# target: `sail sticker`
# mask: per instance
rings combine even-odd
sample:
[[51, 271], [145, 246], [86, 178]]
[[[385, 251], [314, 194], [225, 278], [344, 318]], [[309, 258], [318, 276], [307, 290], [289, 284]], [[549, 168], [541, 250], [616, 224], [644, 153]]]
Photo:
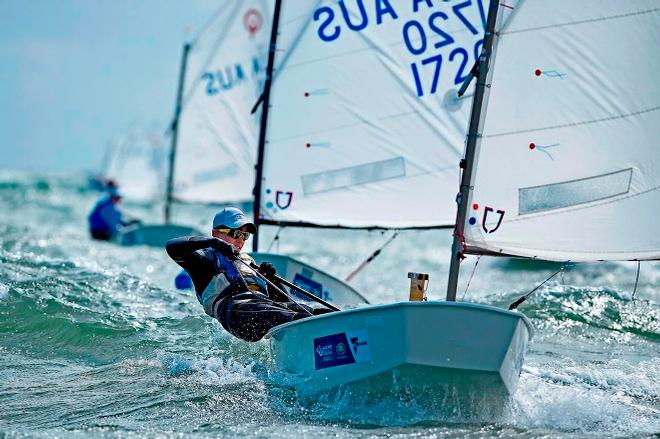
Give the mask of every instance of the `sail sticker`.
[[288, 208], [291, 204], [293, 197], [293, 192], [289, 191], [285, 191], [277, 190], [275, 197], [275, 203], [277, 207], [283, 210]]
[[368, 335], [366, 329], [361, 330], [347, 331], [346, 335], [349, 341], [351, 350], [356, 363], [370, 361], [371, 359], [370, 347], [368, 341]]
[[522, 215], [569, 207], [601, 200], [629, 193], [632, 176], [632, 168], [622, 170], [585, 178], [539, 186], [523, 188], [519, 188], [519, 214]]
[[554, 70], [542, 70], [537, 68], [534, 72], [534, 75], [538, 77], [543, 76], [541, 75], [546, 76], [552, 78], [559, 78], [559, 79], [563, 80], [566, 75], [567, 77], [567, 74], [559, 72], [560, 71]]
[[550, 158], [550, 160], [554, 161], [554, 159], [551, 153], [547, 151], [547, 149], [552, 148], [559, 146], [560, 146], [560, 143], [551, 144], [547, 145], [537, 145], [537, 144], [533, 142], [528, 145], [530, 146], [529, 147], [530, 151], [538, 151], [542, 152], [548, 156], [546, 157]]
[[[292, 283], [320, 298], [325, 299], [323, 296], [323, 285], [320, 283], [301, 273], [296, 273]], [[305, 297], [299, 294], [298, 294], [292, 289], [292, 293], [297, 296]]]
[[492, 233], [499, 229], [506, 211], [498, 209], [496, 212], [499, 216], [497, 220], [496, 226], [492, 229], [488, 229], [486, 225], [487, 221], [488, 214], [495, 210], [491, 207], [487, 205], [484, 210], [482, 221], [482, 226], [483, 230], [487, 233]]
[[264, 203], [267, 209], [277, 210], [277, 208], [284, 210], [288, 208], [291, 204], [293, 199], [294, 193], [290, 191], [276, 190], [274, 200], [272, 199], [273, 190], [269, 188], [265, 189], [266, 198], [272, 198]]
[[[267, 201], [265, 204], [266, 208], [271, 209], [275, 208], [274, 207], [274, 203], [271, 201]], [[269, 188], [268, 187], [265, 191], [266, 196], [267, 195], [270, 195], [272, 192], [273, 191]]]
[[329, 191], [335, 189], [355, 186], [392, 179], [406, 176], [405, 161], [403, 157], [396, 157], [396, 158], [349, 167], [311, 174], [301, 176], [303, 191], [305, 195]]
[[[470, 225], [474, 225], [478, 222], [477, 221], [476, 217], [472, 216], [473, 217], [470, 217], [468, 221]], [[479, 204], [477, 203], [473, 203], [472, 208], [473, 210], [478, 211], [479, 209]]]
[[251, 38], [262, 28], [263, 22], [263, 17], [261, 13], [257, 9], [251, 8], [244, 14], [243, 19], [243, 23]]
[[349, 364], [371, 361], [371, 355], [367, 331], [363, 329], [334, 334], [314, 339], [314, 346], [315, 368], [316, 370]]

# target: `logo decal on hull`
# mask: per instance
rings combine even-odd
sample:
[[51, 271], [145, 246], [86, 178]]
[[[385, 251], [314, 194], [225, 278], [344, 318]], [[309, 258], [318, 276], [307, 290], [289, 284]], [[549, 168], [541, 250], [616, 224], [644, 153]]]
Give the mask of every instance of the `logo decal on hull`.
[[315, 367], [316, 370], [332, 367], [361, 362], [370, 361], [371, 357], [366, 330], [357, 330], [334, 334], [314, 339]]

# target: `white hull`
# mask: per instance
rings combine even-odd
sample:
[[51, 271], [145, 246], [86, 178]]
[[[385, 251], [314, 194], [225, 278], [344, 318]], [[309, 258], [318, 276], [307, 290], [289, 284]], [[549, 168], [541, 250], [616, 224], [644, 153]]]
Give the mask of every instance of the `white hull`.
[[128, 226], [123, 229], [113, 237], [113, 241], [124, 246], [143, 245], [164, 248], [168, 240], [182, 236], [195, 235], [203, 235], [198, 231], [192, 227], [170, 224], [159, 224], [155, 225], [140, 225]]
[[349, 384], [352, 390], [376, 395], [383, 393], [426, 393], [435, 398], [450, 398], [468, 402], [493, 398], [500, 401], [515, 390], [521, 370], [528, 341], [534, 332], [529, 320], [522, 314], [484, 305], [450, 302], [406, 302], [388, 305], [372, 306], [313, 317], [279, 326], [269, 332], [273, 370], [297, 375], [300, 381], [296, 388], [304, 393], [323, 391]]
[[[325, 272], [288, 256], [275, 254], [263, 253], [250, 253], [257, 263], [265, 261], [270, 262], [275, 268], [279, 276], [289, 280], [296, 285], [324, 300], [339, 305], [345, 305], [368, 304], [369, 302], [356, 290], [348, 284]], [[297, 295], [294, 291], [290, 291], [296, 300], [308, 300], [301, 295]]]

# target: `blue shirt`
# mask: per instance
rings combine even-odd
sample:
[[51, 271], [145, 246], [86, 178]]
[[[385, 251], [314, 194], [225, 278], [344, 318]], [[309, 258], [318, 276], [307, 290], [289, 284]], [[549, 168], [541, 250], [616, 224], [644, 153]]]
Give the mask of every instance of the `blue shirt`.
[[89, 227], [91, 231], [105, 231], [111, 234], [115, 233], [123, 223], [122, 217], [121, 213], [109, 197], [103, 197], [95, 206], [88, 218]]

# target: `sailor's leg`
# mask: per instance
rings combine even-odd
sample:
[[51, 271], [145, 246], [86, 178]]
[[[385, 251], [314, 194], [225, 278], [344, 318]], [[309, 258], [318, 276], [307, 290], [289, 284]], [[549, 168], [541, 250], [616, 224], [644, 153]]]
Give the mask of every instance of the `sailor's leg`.
[[232, 301], [229, 316], [229, 321], [226, 326], [230, 332], [237, 337], [247, 341], [259, 341], [272, 327], [310, 316], [307, 312], [289, 309], [267, 299], [255, 298], [245, 300], [238, 300]]

